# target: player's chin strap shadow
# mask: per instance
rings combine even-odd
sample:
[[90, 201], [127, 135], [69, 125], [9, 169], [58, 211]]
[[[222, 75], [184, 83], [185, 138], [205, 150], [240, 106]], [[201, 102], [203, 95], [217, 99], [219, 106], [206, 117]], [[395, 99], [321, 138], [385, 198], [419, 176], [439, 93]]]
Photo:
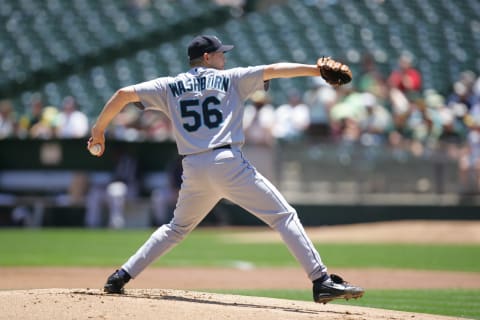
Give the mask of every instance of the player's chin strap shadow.
[[[180, 301], [181, 302], [217, 305], [227, 307], [254, 308], [266, 310], [278, 310], [288, 312], [306, 314], [320, 314], [324, 313], [333, 314], [345, 314], [345, 312], [334, 311], [330, 309], [322, 311], [318, 310], [307, 309], [294, 305], [294, 301], [292, 301], [293, 306], [276, 306], [261, 304], [262, 303], [254, 304], [252, 303], [226, 302], [210, 299], [208, 298], [210, 294], [203, 292], [183, 291], [184, 295], [178, 294], [173, 294], [172, 290], [150, 289], [132, 289], [134, 290], [129, 290], [124, 294], [113, 295], [111, 294], [106, 294], [98, 290], [84, 290], [86, 291], [77, 290], [71, 293], [76, 294], [116, 297], [121, 298], [136, 298], [141, 299], [164, 300]], [[365, 315], [361, 313], [355, 313], [349, 312], [349, 315]], [[213, 292], [212, 295], [216, 295]]]

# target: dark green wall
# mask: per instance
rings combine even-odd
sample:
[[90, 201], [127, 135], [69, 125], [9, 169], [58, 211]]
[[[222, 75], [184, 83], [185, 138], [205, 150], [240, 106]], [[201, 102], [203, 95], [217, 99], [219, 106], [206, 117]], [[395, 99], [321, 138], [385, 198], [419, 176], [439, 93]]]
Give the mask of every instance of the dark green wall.
[[[310, 226], [333, 225], [382, 221], [399, 220], [476, 220], [480, 219], [480, 207], [473, 205], [450, 206], [398, 205], [322, 205], [312, 205], [292, 204], [297, 211], [300, 219], [304, 225]], [[225, 203], [219, 204], [219, 210], [223, 211], [227, 216], [227, 220], [232, 224], [239, 225], [259, 225], [263, 223], [258, 219], [237, 206]]]
[[[398, 205], [394, 206], [380, 205], [373, 206], [367, 205], [360, 206], [348, 205], [309, 205], [293, 204], [297, 211], [301, 221], [306, 226], [315, 226], [359, 223], [400, 220], [480, 220], [480, 210], [478, 206], [471, 205], [451, 206], [432, 206], [412, 205], [404, 206]], [[256, 226], [265, 225], [261, 221], [238, 206], [222, 202], [208, 215], [201, 225], [216, 225], [223, 224], [243, 226]], [[83, 227], [85, 208], [81, 207], [46, 207], [43, 219], [43, 226], [50, 227]], [[0, 207], [0, 226], [11, 226], [12, 222], [10, 216], [12, 207]]]
[[[146, 171], [159, 171], [164, 170], [165, 166], [178, 154], [174, 142], [135, 142], [117, 141], [111, 140], [107, 141], [107, 148], [105, 154], [100, 158], [90, 155], [86, 148], [87, 139], [38, 140], [5, 139], [0, 141], [0, 170], [21, 170], [36, 169], [59, 170], [87, 170], [85, 171], [111, 170], [114, 168], [115, 158], [120, 152], [127, 152], [137, 157], [141, 170]], [[57, 150], [61, 158], [56, 157]], [[49, 159], [49, 155], [55, 159]]]

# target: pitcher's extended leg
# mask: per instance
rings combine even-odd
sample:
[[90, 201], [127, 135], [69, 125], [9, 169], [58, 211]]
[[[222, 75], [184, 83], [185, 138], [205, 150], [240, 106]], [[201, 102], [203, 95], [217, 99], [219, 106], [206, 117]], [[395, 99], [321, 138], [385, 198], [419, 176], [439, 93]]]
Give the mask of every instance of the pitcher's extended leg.
[[312, 281], [319, 278], [325, 274], [327, 269], [300, 222], [294, 208], [290, 206], [278, 190], [265, 178], [252, 167], [244, 158], [238, 166], [238, 171], [223, 173], [224, 177], [230, 175], [235, 177], [231, 187], [225, 191], [227, 198], [253, 214], [279, 232], [283, 240], [291, 252], [301, 264], [308, 276]]

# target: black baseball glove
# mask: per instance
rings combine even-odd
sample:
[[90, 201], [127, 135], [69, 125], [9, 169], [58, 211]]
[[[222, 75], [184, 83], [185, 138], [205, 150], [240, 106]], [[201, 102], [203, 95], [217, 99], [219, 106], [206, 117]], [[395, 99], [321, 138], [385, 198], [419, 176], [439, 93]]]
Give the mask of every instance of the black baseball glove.
[[317, 60], [317, 66], [320, 70], [320, 74], [324, 80], [328, 83], [333, 86], [340, 86], [349, 83], [352, 79], [352, 73], [349, 67], [342, 63], [336, 61], [329, 57], [322, 57]]

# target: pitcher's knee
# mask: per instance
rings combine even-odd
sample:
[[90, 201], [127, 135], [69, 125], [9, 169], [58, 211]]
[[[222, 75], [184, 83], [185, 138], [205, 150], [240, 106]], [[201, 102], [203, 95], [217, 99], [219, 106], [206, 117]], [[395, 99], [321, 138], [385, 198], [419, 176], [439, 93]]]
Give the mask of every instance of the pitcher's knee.
[[185, 238], [190, 232], [193, 228], [189, 226], [181, 226], [173, 223], [169, 223], [164, 225], [157, 229], [152, 236], [158, 239], [167, 239], [172, 242], [179, 242]]
[[293, 211], [284, 212], [282, 213], [272, 214], [265, 217], [264, 216], [264, 221], [272, 228], [276, 230], [288, 225], [292, 220], [297, 219], [297, 213], [294, 209]]

